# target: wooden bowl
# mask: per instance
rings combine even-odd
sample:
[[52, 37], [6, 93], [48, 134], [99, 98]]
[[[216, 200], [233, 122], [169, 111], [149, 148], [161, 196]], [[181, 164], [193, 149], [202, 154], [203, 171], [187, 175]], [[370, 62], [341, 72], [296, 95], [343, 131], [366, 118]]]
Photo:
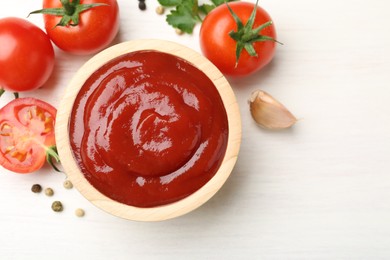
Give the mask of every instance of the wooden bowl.
[[[84, 196], [95, 205], [105, 211], [119, 217], [131, 220], [142, 221], [159, 221], [173, 218], [187, 213], [197, 208], [211, 198], [222, 186], [229, 176], [236, 162], [239, 150], [241, 139], [241, 122], [238, 105], [233, 92], [228, 82], [218, 69], [209, 61], [198, 53], [191, 49], [176, 43], [160, 40], [135, 40], [116, 45], [105, 50], [94, 56], [81, 67], [70, 82], [61, 101], [57, 114], [57, 118], [55, 131], [58, 151], [60, 156], [63, 167], [69, 179], [80, 192]], [[221, 165], [219, 169], [213, 177], [202, 187], [194, 193], [185, 198], [173, 203], [156, 207], [148, 208], [140, 208], [120, 203], [109, 198], [101, 193], [91, 185], [80, 170], [76, 161], [73, 156], [70, 144], [69, 135], [69, 121], [74, 102], [79, 91], [89, 76], [103, 65], [114, 58], [124, 54], [142, 50], [154, 50], [174, 55], [187, 61], [202, 71], [209, 77], [216, 87], [222, 99], [227, 114], [229, 135], [227, 149]]]

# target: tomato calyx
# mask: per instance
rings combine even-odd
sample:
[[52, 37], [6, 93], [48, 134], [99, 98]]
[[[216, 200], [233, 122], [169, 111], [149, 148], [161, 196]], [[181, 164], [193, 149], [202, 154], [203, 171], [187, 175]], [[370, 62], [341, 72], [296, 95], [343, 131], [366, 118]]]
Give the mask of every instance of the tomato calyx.
[[[5, 89], [4, 89], [0, 87], [0, 97], [6, 92]], [[19, 98], [19, 93], [17, 92], [13, 92], [14, 96], [15, 99]]]
[[60, 163], [60, 158], [58, 154], [57, 148], [54, 144], [54, 146], [48, 147], [46, 149], [46, 159], [47, 163], [49, 163], [54, 170], [58, 172], [61, 172], [55, 164], [56, 163]]
[[81, 13], [95, 7], [102, 6], [109, 6], [104, 3], [84, 4], [80, 4], [80, 0], [73, 0], [71, 3], [70, 0], [60, 0], [62, 7], [58, 8], [49, 8], [37, 10], [30, 13], [31, 14], [35, 14], [39, 13], [57, 16], [61, 16], [62, 18], [56, 26], [77, 26], [79, 23], [79, 18]]
[[251, 57], [257, 57], [258, 55], [253, 45], [255, 42], [268, 41], [278, 42], [276, 43], [282, 44], [275, 39], [271, 37], [263, 35], [259, 33], [265, 28], [272, 25], [273, 21], [269, 21], [261, 25], [256, 28], [253, 28], [255, 20], [258, 3], [258, 0], [257, 0], [253, 10], [246, 24], [244, 25], [240, 18], [236, 15], [227, 2], [226, 4], [228, 9], [231, 14], [237, 25], [237, 31], [232, 30], [229, 34], [230, 37], [235, 40], [237, 44], [236, 47], [236, 60], [235, 67], [237, 67], [239, 59], [244, 48], [248, 53]]

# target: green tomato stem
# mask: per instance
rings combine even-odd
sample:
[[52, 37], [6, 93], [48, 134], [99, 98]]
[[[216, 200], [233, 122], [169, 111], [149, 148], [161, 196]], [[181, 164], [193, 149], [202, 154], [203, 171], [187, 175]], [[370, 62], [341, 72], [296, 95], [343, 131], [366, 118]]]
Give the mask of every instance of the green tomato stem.
[[[6, 92], [4, 88], [0, 87], [0, 97]], [[17, 92], [13, 92], [15, 99], [19, 98], [19, 93]]]
[[75, 0], [71, 2], [68, 0], [60, 0], [62, 7], [60, 8], [50, 8], [42, 9], [34, 11], [29, 14], [45, 14], [49, 15], [60, 16], [61, 18], [60, 22], [55, 26], [77, 26], [79, 23], [79, 18], [81, 13], [95, 7], [102, 6], [107, 6], [109, 5], [104, 3], [84, 4], [80, 4], [80, 0]]
[[56, 163], [60, 163], [60, 158], [58, 154], [57, 148], [56, 146], [46, 147], [46, 161], [51, 165], [54, 170], [58, 172], [62, 172], [62, 171], [58, 169], [58, 167], [54, 164]]
[[258, 55], [253, 45], [256, 42], [267, 41], [271, 41], [281, 43], [271, 37], [265, 35], [261, 35], [261, 31], [265, 28], [272, 25], [273, 23], [271, 20], [263, 24], [256, 28], [253, 28], [256, 16], [256, 13], [258, 4], [258, 0], [257, 0], [254, 8], [246, 24], [244, 25], [241, 20], [237, 15], [231, 8], [227, 2], [226, 4], [228, 9], [236, 23], [237, 27], [237, 31], [232, 31], [228, 34], [232, 39], [236, 41], [236, 62], [235, 67], [237, 67], [239, 59], [244, 48], [251, 57], [257, 57]]
[[75, 10], [75, 9], [74, 5], [70, 4], [69, 1], [70, 0], [60, 0], [61, 3], [64, 9], [66, 15], [72, 16], [74, 14]]

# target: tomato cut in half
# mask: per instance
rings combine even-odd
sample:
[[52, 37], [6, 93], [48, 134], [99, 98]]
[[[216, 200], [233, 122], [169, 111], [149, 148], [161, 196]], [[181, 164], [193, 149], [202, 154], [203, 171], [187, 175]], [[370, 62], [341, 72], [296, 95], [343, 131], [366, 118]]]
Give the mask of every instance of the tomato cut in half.
[[44, 164], [48, 154], [52, 154], [54, 148], [55, 151], [55, 136], [54, 129], [56, 114], [56, 109], [49, 104], [41, 100], [33, 98], [18, 98], [5, 105], [0, 111], [0, 165], [9, 170], [19, 173], [28, 173], [33, 172], [41, 168]]

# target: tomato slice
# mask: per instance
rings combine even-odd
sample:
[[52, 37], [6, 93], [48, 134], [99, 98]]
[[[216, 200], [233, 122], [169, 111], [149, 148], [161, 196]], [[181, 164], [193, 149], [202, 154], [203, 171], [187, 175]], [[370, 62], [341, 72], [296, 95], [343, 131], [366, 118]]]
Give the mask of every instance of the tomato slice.
[[56, 113], [56, 109], [49, 104], [41, 100], [33, 98], [18, 98], [9, 103], [0, 110], [0, 165], [9, 170], [19, 173], [28, 173], [33, 172], [39, 169], [44, 165], [47, 155], [55, 145], [55, 138], [54, 129]]

